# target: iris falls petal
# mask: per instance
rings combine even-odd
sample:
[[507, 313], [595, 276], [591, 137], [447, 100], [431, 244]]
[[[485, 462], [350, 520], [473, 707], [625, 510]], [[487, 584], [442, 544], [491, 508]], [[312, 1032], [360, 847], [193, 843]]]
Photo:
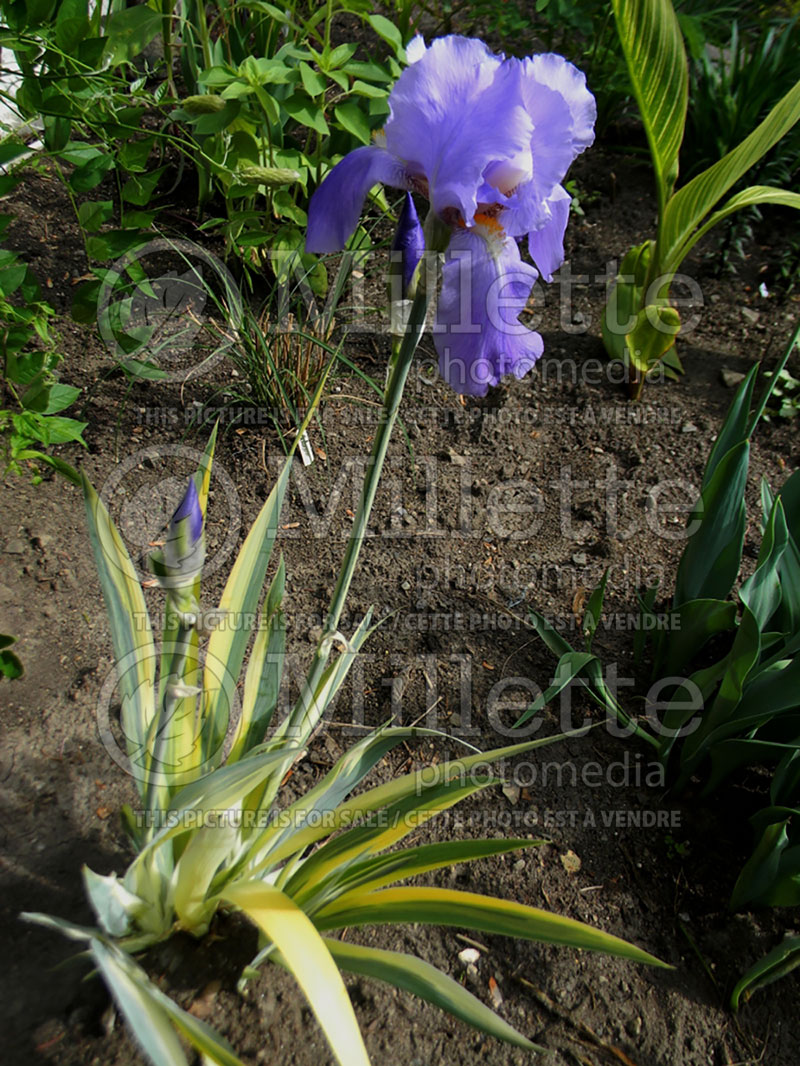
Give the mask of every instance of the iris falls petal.
[[375, 184], [379, 183], [407, 189], [408, 183], [402, 164], [384, 149], [373, 145], [356, 149], [348, 154], [334, 167], [314, 194], [309, 206], [306, 251], [321, 254], [341, 250], [357, 227], [366, 195]]
[[459, 228], [453, 236], [446, 255], [434, 334], [442, 377], [459, 393], [482, 396], [505, 375], [512, 374], [519, 378], [528, 372], [543, 352], [542, 338], [521, 323], [518, 316], [524, 308], [538, 275], [537, 270], [521, 261], [516, 241], [507, 235], [495, 219], [478, 215], [472, 228]]

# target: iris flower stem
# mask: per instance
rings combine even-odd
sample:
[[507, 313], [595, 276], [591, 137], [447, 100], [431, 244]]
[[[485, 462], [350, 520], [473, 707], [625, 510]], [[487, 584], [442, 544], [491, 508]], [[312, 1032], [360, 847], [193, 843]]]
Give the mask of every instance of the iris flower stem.
[[392, 355], [391, 369], [384, 395], [384, 402], [364, 480], [363, 488], [337, 582], [333, 592], [323, 635], [315, 652], [298, 702], [280, 731], [303, 744], [316, 726], [320, 714], [314, 696], [326, 668], [331, 648], [331, 637], [336, 633], [367, 530], [385, 459], [414, 354], [424, 331], [431, 290], [435, 290], [436, 260], [431, 263], [429, 256], [437, 256], [435, 242], [434, 250], [424, 256], [417, 271], [409, 293], [413, 298], [405, 333]]

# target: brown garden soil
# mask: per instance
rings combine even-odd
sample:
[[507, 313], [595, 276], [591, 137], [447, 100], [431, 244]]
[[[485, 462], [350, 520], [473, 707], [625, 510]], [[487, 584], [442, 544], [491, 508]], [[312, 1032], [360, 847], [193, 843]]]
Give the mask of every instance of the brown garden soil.
[[[397, 431], [350, 598], [347, 632], [370, 605], [384, 617], [326, 727], [287, 786], [295, 794], [318, 779], [356, 736], [389, 718], [434, 726], [485, 749], [508, 743], [509, 725], [530, 699], [529, 682], [548, 685], [555, 662], [526, 622], [531, 606], [554, 616], [576, 640], [575, 612], [608, 567], [607, 625], [599, 627], [595, 646], [605, 663], [637, 684], [620, 692], [631, 711], [648, 684], [632, 657], [637, 590], [658, 579], [667, 602], [682, 545], [685, 512], [698, 490], [705, 459], [733, 394], [720, 373], [778, 359], [797, 316], [797, 298], [764, 298], [757, 292], [781, 225], [763, 231], [735, 277], [719, 279], [701, 257], [686, 266], [704, 294], [697, 327], [682, 340], [683, 380], [649, 387], [640, 406], [632, 406], [607, 371], [598, 332], [606, 264], [652, 231], [655, 210], [648, 169], [597, 148], [574, 169], [586, 213], [569, 227], [567, 254], [575, 285], [571, 316], [561, 320], [564, 280], [539, 291], [538, 317], [547, 355], [537, 371], [462, 405], [446, 385], [425, 375], [434, 347], [427, 336], [401, 410], [406, 435]], [[661, 971], [594, 954], [476, 935], [480, 959], [468, 973], [458, 956], [471, 942], [457, 930], [411, 926], [353, 932], [352, 939], [417, 954], [457, 977], [521, 1031], [553, 1050], [552, 1063], [636, 1066], [721, 1066], [739, 1063], [797, 1066], [800, 1050], [796, 1027], [797, 973], [759, 994], [734, 1018], [725, 1005], [742, 972], [776, 944], [796, 916], [788, 910], [731, 915], [726, 900], [752, 842], [747, 818], [764, 794], [763, 778], [751, 772], [711, 798], [666, 792], [647, 746], [601, 726], [536, 753], [536, 760], [504, 766], [511, 787], [492, 789], [418, 834], [421, 840], [482, 834], [546, 838], [541, 847], [442, 873], [437, 883], [504, 896], [567, 915], [629, 939], [675, 966]], [[2, 904], [6, 962], [0, 970], [4, 1063], [129, 1064], [141, 1059], [97, 979], [85, 980], [71, 944], [18, 918], [24, 909], [91, 923], [80, 868], [122, 872], [131, 858], [116, 813], [135, 791], [100, 737], [113, 718], [111, 643], [78, 490], [54, 477], [35, 487], [20, 477], [4, 484], [0, 536], [0, 631], [17, 634], [26, 676], [2, 687]], [[101, 489], [131, 551], [140, 556], [168, 519], [208, 434], [185, 429], [187, 409], [217, 402], [231, 379], [227, 361], [183, 383], [127, 382], [93, 329], [66, 317], [75, 279], [87, 272], [83, 250], [61, 187], [44, 175], [32, 175], [5, 207], [16, 216], [7, 241], [26, 255], [57, 309], [65, 354], [63, 379], [82, 386], [87, 448], [61, 449]], [[378, 409], [364, 380], [338, 373], [311, 438], [317, 461], [295, 470], [279, 541], [286, 558], [290, 663], [286, 700], [294, 694], [337, 574]], [[144, 960], [159, 985], [223, 1032], [247, 1063], [313, 1066], [331, 1061], [325, 1041], [292, 978], [271, 965], [238, 996], [235, 981], [257, 948], [252, 930], [228, 917], [201, 943], [173, 939]], [[532, 1056], [483, 1036], [409, 996], [367, 981], [346, 980], [374, 1064], [526, 1063]], [[264, 501], [282, 458], [273, 428], [222, 423], [208, 521], [210, 570], [203, 606], [212, 606], [244, 533]], [[758, 546], [758, 485], [763, 475], [777, 486], [800, 462], [800, 446], [791, 423], [761, 423], [753, 442], [745, 565], [752, 567]], [[345, 350], [361, 370], [382, 382], [388, 350], [383, 334], [353, 333]], [[376, 771], [385, 777], [457, 750], [453, 740], [397, 748]], [[578, 693], [571, 712], [575, 724], [600, 713]], [[561, 730], [559, 706], [545, 711], [542, 734]]]

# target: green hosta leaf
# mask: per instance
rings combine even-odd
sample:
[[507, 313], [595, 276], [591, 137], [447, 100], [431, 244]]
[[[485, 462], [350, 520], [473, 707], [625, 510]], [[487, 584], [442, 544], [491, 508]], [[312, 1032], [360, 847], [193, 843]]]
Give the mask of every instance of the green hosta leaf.
[[241, 909], [277, 947], [307, 998], [341, 1066], [371, 1066], [347, 992], [336, 965], [323, 940], [306, 914], [295, 905], [291, 899], [276, 887], [252, 881], [227, 885], [222, 894], [225, 899]]
[[784, 940], [746, 972], [735, 987], [731, 996], [730, 1005], [734, 1012], [739, 1009], [740, 1001], [746, 1002], [753, 993], [785, 976], [800, 965], [800, 936], [786, 934]]
[[694, 231], [719, 200], [800, 118], [800, 80], [778, 103], [769, 114], [749, 136], [719, 161], [697, 176], [674, 195], [664, 210], [659, 245], [659, 257], [667, 273], [677, 270]]
[[132, 60], [152, 41], [161, 30], [162, 14], [143, 4], [128, 8], [116, 9], [108, 18], [105, 31], [110, 41], [111, 54], [110, 63], [112, 67]]
[[633, 329], [625, 336], [626, 350], [631, 363], [642, 377], [652, 370], [674, 344], [676, 336], [680, 329], [680, 318], [676, 309], [668, 305], [647, 305], [638, 312]]
[[679, 149], [683, 138], [688, 98], [688, 69], [681, 31], [670, 0], [612, 0], [617, 29], [637, 102], [645, 128], [656, 173], [659, 205], [663, 209], [677, 178]]
[[673, 606], [678, 607], [693, 599], [725, 599], [730, 592], [739, 570], [746, 522], [744, 496], [749, 460], [749, 441], [745, 440], [731, 448], [719, 461], [689, 518], [689, 527], [699, 522], [689, 539], [678, 568]]
[[461, 985], [428, 963], [416, 957], [397, 952], [370, 948], [330, 938], [323, 939], [340, 969], [385, 982], [411, 993], [484, 1032], [497, 1038], [528, 1050], [546, 1051], [525, 1038]]
[[654, 956], [618, 938], [577, 921], [516, 902], [465, 892], [429, 887], [386, 888], [376, 892], [355, 892], [342, 897], [315, 914], [314, 923], [322, 931], [353, 926], [390, 923], [422, 923], [468, 928], [491, 934], [503, 935], [590, 950], [597, 950], [636, 961], [669, 968]]
[[682, 260], [702, 237], [721, 221], [742, 208], [773, 204], [800, 209], [800, 193], [764, 186], [752, 186], [733, 196], [702, 225], [681, 248], [680, 255]]

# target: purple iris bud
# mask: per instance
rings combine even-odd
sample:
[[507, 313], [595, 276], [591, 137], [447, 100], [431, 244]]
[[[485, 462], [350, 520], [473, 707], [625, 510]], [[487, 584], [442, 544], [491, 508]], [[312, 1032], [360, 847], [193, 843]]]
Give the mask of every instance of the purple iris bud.
[[170, 529], [176, 531], [180, 537], [184, 530], [188, 533], [188, 546], [193, 547], [198, 541], [202, 533], [203, 523], [203, 516], [194, 479], [191, 477], [185, 494], [170, 522]]
[[[404, 203], [398, 222], [391, 248], [392, 253], [400, 253], [399, 258], [402, 271], [402, 297], [406, 295], [415, 270], [421, 258], [425, 248], [424, 234], [411, 193], [406, 192]], [[392, 256], [393, 262], [398, 256]]]

